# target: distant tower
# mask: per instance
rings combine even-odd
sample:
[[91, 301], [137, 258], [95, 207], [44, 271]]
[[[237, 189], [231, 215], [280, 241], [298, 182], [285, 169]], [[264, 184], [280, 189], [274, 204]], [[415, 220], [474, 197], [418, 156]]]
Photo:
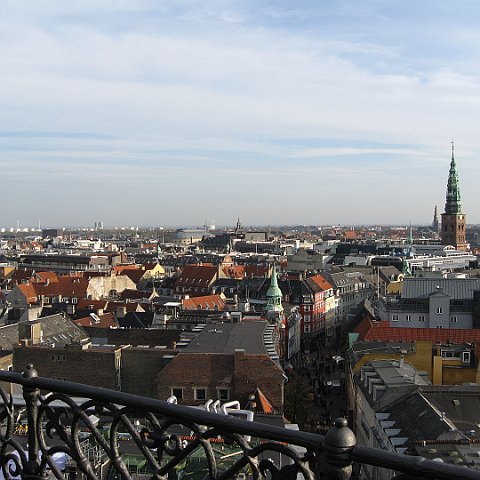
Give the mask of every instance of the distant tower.
[[467, 250], [468, 246], [466, 242], [466, 216], [462, 211], [458, 175], [454, 155], [454, 144], [452, 140], [452, 154], [448, 179], [446, 198], [445, 211], [441, 216], [442, 220], [441, 237], [443, 245], [452, 245], [458, 250]]
[[240, 233], [242, 229], [242, 227], [240, 221], [240, 217], [238, 217], [235, 229], [235, 233]]
[[437, 205], [435, 205], [434, 214], [432, 225], [432, 228], [434, 232], [438, 234], [439, 230], [439, 223], [438, 216]]
[[409, 245], [413, 245], [413, 233], [412, 224], [410, 220], [410, 223], [409, 230], [407, 238], [407, 242]]

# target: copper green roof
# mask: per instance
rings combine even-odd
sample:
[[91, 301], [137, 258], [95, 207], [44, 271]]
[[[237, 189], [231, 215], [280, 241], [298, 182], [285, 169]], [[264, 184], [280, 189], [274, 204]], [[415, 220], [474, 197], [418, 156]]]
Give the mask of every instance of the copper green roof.
[[454, 147], [452, 141], [452, 155], [451, 160], [448, 180], [447, 185], [447, 189], [445, 211], [446, 214], [455, 214], [462, 213], [461, 203], [461, 199], [459, 185], [458, 174], [456, 169], [456, 165], [454, 157]]
[[266, 294], [267, 298], [278, 297], [282, 298], [282, 293], [280, 287], [279, 289], [278, 284], [277, 275], [275, 270], [275, 266], [274, 265], [271, 278], [271, 282]]

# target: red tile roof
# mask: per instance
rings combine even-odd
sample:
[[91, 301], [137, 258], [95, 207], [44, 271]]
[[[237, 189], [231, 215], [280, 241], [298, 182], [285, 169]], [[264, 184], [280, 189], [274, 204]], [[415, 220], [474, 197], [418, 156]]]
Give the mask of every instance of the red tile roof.
[[33, 286], [33, 284], [29, 283], [25, 284], [21, 284], [17, 285], [17, 287], [25, 297], [26, 298], [26, 302], [30, 304], [38, 302], [37, 301], [37, 294]]
[[51, 271], [46, 271], [42, 272], [36, 272], [33, 277], [37, 280], [36, 281], [42, 282], [46, 282], [47, 280], [51, 282], [56, 282], [58, 281], [58, 277], [56, 273]]
[[225, 307], [225, 303], [223, 297], [220, 295], [209, 295], [207, 296], [203, 296], [185, 299], [182, 301], [184, 309], [189, 310], [205, 309], [208, 310], [223, 310]]
[[363, 337], [364, 340], [374, 341], [411, 342], [418, 340], [426, 340], [435, 343], [447, 343], [449, 342], [457, 344], [477, 342], [480, 342], [480, 330], [476, 329], [448, 329], [426, 328], [414, 328], [392, 327], [387, 320], [374, 323], [371, 323], [370, 328], [366, 328]]
[[188, 265], [183, 269], [175, 283], [175, 287], [182, 286], [192, 286], [207, 287], [214, 281], [217, 274], [217, 268], [213, 266], [197, 265]]
[[82, 299], [78, 301], [77, 306], [77, 310], [83, 310], [92, 309], [97, 311], [99, 310], [103, 310], [106, 306], [108, 301], [104, 300], [96, 300], [86, 299]]
[[308, 277], [313, 281], [324, 291], [331, 289], [333, 289], [333, 287], [323, 276], [319, 275], [315, 275], [311, 277]]
[[86, 297], [87, 290], [89, 283], [88, 279], [81, 277], [60, 276], [56, 282], [38, 283], [33, 283], [34, 288], [38, 296], [39, 295], [51, 297], [58, 296], [66, 298], [76, 298], [78, 299]]
[[255, 392], [256, 402], [257, 400], [256, 407], [256, 412], [261, 413], [274, 413], [274, 410], [272, 406], [266, 397], [258, 387]]
[[125, 271], [136, 270], [140, 270], [140, 269], [139, 265], [133, 264], [128, 264], [126, 265], [117, 265], [112, 267], [113, 272], [118, 275], [123, 274], [124, 274]]
[[118, 328], [119, 326], [118, 322], [117, 322], [113, 313], [106, 313], [97, 316], [98, 321], [90, 315], [73, 321], [78, 325], [86, 327], [107, 328]]
[[256, 277], [265, 278], [269, 275], [269, 268], [265, 266], [251, 265], [245, 265], [245, 276], [248, 278], [252, 278]]
[[245, 276], [245, 267], [242, 265], [234, 265], [236, 266], [231, 266], [223, 267], [223, 271], [226, 276], [226, 277], [234, 279], [243, 279]]

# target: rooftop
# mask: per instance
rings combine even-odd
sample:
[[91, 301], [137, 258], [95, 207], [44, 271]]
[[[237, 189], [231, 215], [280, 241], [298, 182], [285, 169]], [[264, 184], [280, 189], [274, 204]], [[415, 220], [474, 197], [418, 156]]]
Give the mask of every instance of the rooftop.
[[209, 323], [189, 344], [184, 351], [190, 353], [234, 353], [236, 349], [244, 349], [246, 354], [266, 354], [266, 349], [263, 340], [263, 334], [267, 326], [267, 321], [246, 321], [238, 323], [225, 323], [221, 322], [215, 323]]

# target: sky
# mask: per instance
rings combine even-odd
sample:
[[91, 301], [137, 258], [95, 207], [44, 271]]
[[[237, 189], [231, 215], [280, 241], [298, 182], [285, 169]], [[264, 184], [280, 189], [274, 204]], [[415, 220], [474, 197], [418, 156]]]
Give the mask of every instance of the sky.
[[480, 223], [476, 201], [480, 166], [480, 51], [480, 3], [476, 0], [331, 1], [203, 0], [77, 0], [3, 0], [0, 5], [0, 162], [3, 173], [3, 203], [0, 226], [82, 226], [101, 221], [106, 225], [174, 226], [203, 224], [234, 225], [238, 216], [244, 225], [327, 224], [431, 224], [435, 205], [443, 212], [453, 137], [464, 211], [470, 223]]

